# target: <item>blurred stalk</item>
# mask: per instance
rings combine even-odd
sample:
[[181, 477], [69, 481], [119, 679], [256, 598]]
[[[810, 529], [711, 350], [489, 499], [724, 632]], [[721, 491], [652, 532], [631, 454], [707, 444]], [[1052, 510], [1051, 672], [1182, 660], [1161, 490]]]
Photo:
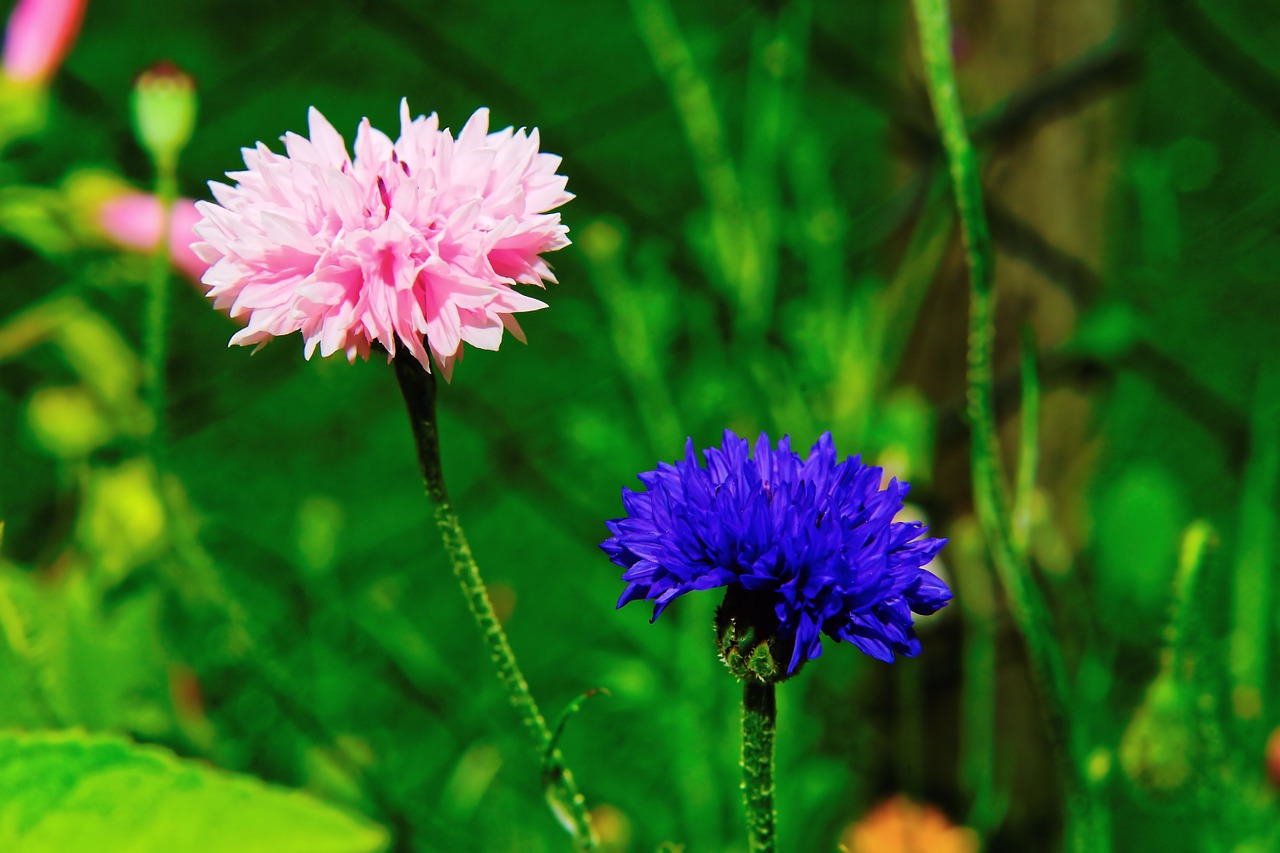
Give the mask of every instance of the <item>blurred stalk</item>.
[[672, 736], [683, 827], [691, 850], [714, 849], [723, 843], [726, 830], [723, 819], [726, 787], [732, 780], [727, 761], [715, 760], [724, 756], [722, 739], [716, 735], [725, 727], [725, 709], [720, 700], [719, 686], [723, 683], [720, 662], [707, 650], [715, 641], [713, 628], [716, 606], [711, 596], [688, 596], [683, 600], [676, 646], [674, 671], [679, 673], [679, 708], [675, 716]]
[[1021, 560], [1027, 560], [1033, 523], [1032, 512], [1038, 464], [1038, 446], [1040, 390], [1036, 364], [1037, 347], [1034, 332], [1029, 323], [1022, 326], [1021, 349], [1021, 411], [1019, 460], [1012, 514], [1012, 537], [1014, 549]]
[[224, 632], [225, 642], [219, 651], [236, 658], [244, 656], [252, 646], [244, 609], [220, 581], [216, 563], [199, 541], [195, 516], [177, 479], [170, 477], [167, 437], [167, 369], [169, 353], [172, 270], [170, 249], [173, 209], [178, 196], [178, 159], [194, 131], [197, 100], [193, 79], [171, 63], [159, 63], [139, 75], [132, 94], [132, 116], [135, 135], [152, 163], [156, 174], [154, 194], [161, 211], [159, 235], [153, 251], [147, 285], [143, 332], [142, 397], [152, 416], [146, 451], [156, 471], [169, 546], [179, 565], [164, 572], [166, 580], [192, 613], [213, 610]]
[[707, 77], [700, 71], [669, 0], [629, 0], [633, 17], [660, 78], [666, 84], [677, 116], [685, 132], [707, 209], [706, 238], [697, 242], [712, 279], [732, 308], [733, 358], [742, 361], [760, 399], [766, 401], [773, 421], [787, 432], [814, 433], [801, 382], [795, 380], [793, 367], [779, 346], [762, 346], [772, 323], [776, 296], [781, 211], [780, 158], [796, 123], [792, 108], [804, 68], [811, 13], [809, 0], [778, 3], [772, 13], [761, 16], [753, 34], [743, 164], [741, 169], [730, 153], [721, 116]]
[[922, 800], [924, 793], [924, 773], [926, 764], [924, 750], [926, 739], [924, 716], [924, 669], [918, 662], [903, 660], [893, 668], [897, 702], [896, 725], [896, 743], [894, 751], [894, 760], [897, 772], [899, 790], [914, 800]]
[[225, 633], [222, 652], [236, 658], [245, 655], [252, 645], [243, 608], [220, 581], [216, 563], [199, 541], [196, 520], [180, 483], [170, 476], [167, 437], [167, 369], [169, 353], [172, 270], [170, 249], [173, 209], [178, 196], [178, 161], [193, 133], [198, 102], [192, 78], [170, 63], [159, 63], [139, 75], [132, 94], [132, 116], [135, 135], [155, 168], [155, 196], [161, 211], [159, 235], [153, 251], [147, 285], [143, 332], [142, 397], [152, 416], [146, 450], [157, 475], [168, 543], [179, 565], [164, 572], [165, 579], [192, 613], [213, 610]]
[[997, 828], [1003, 807], [998, 803], [995, 782], [996, 678], [996, 597], [990, 574], [984, 564], [985, 556], [981, 534], [973, 518], [967, 516], [954, 525], [952, 559], [959, 583], [958, 603], [963, 619], [963, 690], [961, 699], [962, 721], [960, 772], [962, 784], [971, 798], [969, 816], [966, 821], [984, 840]]
[[742, 724], [742, 747], [743, 787], [750, 853], [774, 853], [776, 848], [773, 768], [776, 725], [776, 698], [774, 685], [762, 683], [749, 675], [744, 681]]
[[707, 79], [698, 69], [690, 47], [667, 0], [629, 0], [633, 17], [657, 72], [667, 86], [677, 114], [689, 142], [695, 169], [709, 208], [710, 247], [729, 297], [736, 306], [735, 321], [739, 337], [755, 337], [769, 325], [773, 298], [772, 286], [764, 273], [763, 250], [745, 202], [744, 189], [727, 147], [722, 122]]
[[[579, 240], [591, 269], [590, 279], [605, 310], [615, 351], [648, 441], [659, 457], [665, 457], [682, 447], [685, 433], [660, 360], [670, 349], [669, 334], [655, 320], [655, 314], [644, 302], [644, 293], [652, 297], [662, 282], [649, 280], [634, 285], [622, 261], [626, 246], [621, 230], [609, 223], [600, 220], [587, 226]], [[707, 651], [715, 606], [700, 597], [689, 597], [678, 618], [675, 653], [680, 674], [680, 706], [675, 713], [672, 733], [679, 798], [689, 842], [693, 849], [713, 849], [723, 838], [713, 753], [718, 741], [711, 735], [707, 720], [707, 697], [715, 695], [717, 662]]]
[[[0, 574], [0, 631], [13, 654], [21, 671], [20, 676], [32, 710], [38, 719], [40, 725], [47, 728], [57, 728], [63, 725], [53, 705], [41, 676], [41, 664], [36, 650], [29, 639], [29, 633], [22, 614], [22, 609], [10, 594], [11, 585], [8, 577]], [[3, 541], [4, 523], [0, 520], [0, 541]]]
[[747, 83], [741, 180], [744, 215], [745, 239], [753, 239], [757, 250], [761, 328], [767, 327], [771, 319], [778, 281], [780, 224], [784, 215], [781, 192], [781, 160], [798, 124], [796, 113], [802, 103], [801, 88], [804, 79], [811, 14], [811, 0], [792, 0], [779, 3], [760, 14], [753, 33]]
[[440, 458], [436, 412], [436, 378], [414, 359], [403, 355], [392, 361], [409, 417], [427, 496], [434, 509], [433, 515], [451, 565], [477, 626], [493, 660], [512, 707], [516, 712], [545, 771], [551, 770], [546, 780], [548, 802], [559, 820], [572, 835], [578, 850], [595, 851], [596, 845], [585, 803], [555, 744], [555, 740], [532, 695], [504, 631], [496, 615], [459, 520], [452, 508], [447, 491]]
[[1067, 802], [1069, 849], [1090, 853], [1108, 851], [1110, 842], [1102, 828], [1102, 816], [1084, 772], [1083, 733], [1072, 724], [1070, 684], [1062, 654], [1051, 632], [1049, 611], [1035, 584], [1025, 559], [1018, 553], [1009, 521], [1010, 501], [1000, 459], [994, 410], [992, 353], [994, 337], [994, 254], [983, 207], [980, 173], [961, 109], [951, 53], [952, 35], [946, 0], [913, 0], [925, 69], [927, 87], [952, 176], [970, 278], [970, 316], [968, 358], [968, 415], [972, 430], [971, 459], [975, 507], [982, 533], [1009, 601], [1013, 617], [1026, 645], [1031, 671], [1039, 689], [1054, 744]]
[[588, 225], [578, 241], [591, 268], [589, 278], [606, 313], [618, 362], [633, 398], [652, 450], [661, 457], [680, 451], [685, 437], [676, 405], [665, 378], [662, 359], [669, 350], [669, 335], [654, 327], [653, 315], [644, 302], [646, 295], [652, 297], [655, 288], [661, 286], [660, 282], [646, 281], [634, 286], [622, 260], [626, 247], [622, 231], [614, 224], [599, 220]]
[[1202, 615], [1195, 605], [1202, 600], [1199, 594], [1204, 581], [1201, 576], [1206, 557], [1216, 540], [1215, 531], [1206, 520], [1197, 520], [1186, 528], [1180, 545], [1178, 569], [1174, 581], [1174, 603], [1169, 625], [1166, 631], [1166, 641], [1171, 654], [1170, 667], [1174, 672], [1183, 673], [1189, 665], [1203, 667], [1206, 663], [1204, 645], [1207, 640]]
[[894, 378], [919, 313], [949, 245], [954, 218], [953, 206], [945, 202], [946, 178], [934, 169], [929, 169], [929, 185], [923, 201], [923, 210], [912, 231], [907, 247], [891, 281], [881, 296], [876, 333], [879, 345], [878, 391], [884, 395]]
[[1215, 634], [1207, 616], [1215, 610], [1206, 603], [1221, 597], [1219, 577], [1205, 568], [1218, 544], [1217, 533], [1207, 520], [1197, 520], [1186, 528], [1180, 546], [1178, 570], [1174, 581], [1174, 603], [1166, 638], [1168, 646], [1168, 668], [1184, 685], [1194, 728], [1197, 751], [1191, 758], [1196, 761], [1195, 792], [1203, 813], [1210, 816], [1210, 832], [1214, 834], [1220, 849], [1229, 850], [1239, 838], [1238, 828], [1230, 818], [1231, 806], [1238, 798], [1239, 784], [1233, 777], [1234, 772], [1224, 724], [1223, 702], [1228, 692], [1229, 676], [1223, 660], [1223, 645]]
[[1182, 536], [1178, 565], [1173, 584], [1173, 603], [1160, 654], [1160, 669], [1147, 687], [1143, 701], [1133, 713], [1120, 740], [1118, 752], [1121, 767], [1135, 785], [1165, 799], [1183, 790], [1195, 790], [1203, 805], [1217, 794], [1220, 787], [1213, 775], [1226, 767], [1210, 759], [1214, 739], [1205, 725], [1210, 718], [1200, 716], [1201, 697], [1220, 693], [1212, 687], [1206, 670], [1214, 668], [1213, 661], [1203, 656], [1207, 649], [1201, 613], [1205, 600], [1199, 595], [1204, 558], [1213, 534], [1209, 524], [1202, 520], [1189, 525]]
[[162, 211], [159, 238], [153, 253], [144, 330], [144, 398], [151, 409], [154, 420], [151, 445], [153, 458], [162, 480], [167, 474], [166, 433], [166, 375], [169, 329], [170, 239], [173, 206], [177, 198], [177, 168], [179, 156], [193, 134], [197, 105], [194, 80], [171, 63], [158, 63], [140, 75], [135, 82], [131, 99], [133, 125], [136, 137], [154, 165], [156, 176], [155, 195]]
[[1260, 361], [1250, 427], [1250, 455], [1244, 472], [1239, 521], [1234, 593], [1233, 625], [1230, 641], [1230, 670], [1232, 678], [1232, 703], [1235, 716], [1244, 723], [1250, 743], [1261, 744], [1259, 724], [1266, 720], [1268, 650], [1272, 642], [1273, 592], [1275, 566], [1273, 550], [1277, 481], [1280, 476], [1280, 366], [1275, 358]]
[[172, 223], [172, 212], [177, 196], [176, 161], [158, 162], [155, 194], [162, 210], [160, 238], [151, 260], [144, 330], [143, 380], [144, 398], [153, 416], [150, 445], [152, 458], [161, 478], [167, 477], [166, 422], [166, 370], [168, 355], [171, 268], [169, 250], [169, 234]]

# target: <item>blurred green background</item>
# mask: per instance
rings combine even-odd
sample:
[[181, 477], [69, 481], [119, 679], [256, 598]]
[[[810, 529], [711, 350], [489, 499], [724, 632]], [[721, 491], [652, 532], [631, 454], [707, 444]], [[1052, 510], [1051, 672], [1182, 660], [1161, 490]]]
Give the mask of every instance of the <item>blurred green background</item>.
[[[198, 81], [199, 126], [179, 165], [182, 194], [207, 199], [206, 181], [240, 167], [238, 148], [303, 129], [312, 104], [350, 139], [361, 116], [395, 133], [399, 99], [457, 129], [477, 106], [490, 106], [495, 127], [537, 125], [578, 197], [562, 210], [576, 244], [554, 256], [548, 309], [522, 319], [530, 344], [468, 354], [440, 395], [443, 460], [456, 504], [535, 695], [551, 717], [588, 688], [607, 687], [568, 722], [562, 745], [609, 850], [745, 851], [738, 786], [738, 687], [713, 657], [710, 599], [685, 598], [652, 627], [642, 606], [614, 613], [620, 574], [596, 548], [635, 475], [731, 428], [812, 443], [821, 432], [912, 482], [915, 510], [952, 542], [941, 558], [958, 602], [922, 624], [923, 656], [887, 667], [838, 645], [780, 690], [778, 797], [783, 851], [833, 850], [846, 828], [883, 797], [901, 791], [978, 830], [988, 850], [1057, 850], [1065, 816], [1048, 738], [1018, 638], [991, 581], [971, 512], [964, 392], [967, 279], [907, 3], [531, 3], [90, 1], [80, 39], [52, 84], [47, 124], [5, 148], [0, 169], [0, 519], [4, 519], [0, 726], [112, 731], [338, 802], [386, 826], [397, 849], [428, 851], [568, 850], [431, 527], [402, 404], [387, 364], [302, 359], [300, 339], [228, 351], [233, 325], [176, 273], [173, 279], [166, 478], [156, 476], [139, 382], [147, 258], [113, 249], [86, 227], [85, 170], [105, 170], [146, 189], [153, 175], [128, 125], [132, 79], [155, 60], [172, 59]], [[1073, 710], [1117, 850], [1280, 850], [1276, 793], [1264, 778], [1264, 741], [1279, 722], [1274, 527], [1280, 459], [1280, 175], [1275, 156], [1280, 125], [1280, 21], [1270, 3], [973, 2], [956, 2], [954, 52], [998, 251], [997, 400], [1009, 469], [1018, 457], [1020, 341], [1037, 346], [1040, 467], [1027, 528], [1033, 560], [1073, 677]], [[1175, 603], [1175, 578], [1187, 528], [1209, 544], [1194, 582]]]

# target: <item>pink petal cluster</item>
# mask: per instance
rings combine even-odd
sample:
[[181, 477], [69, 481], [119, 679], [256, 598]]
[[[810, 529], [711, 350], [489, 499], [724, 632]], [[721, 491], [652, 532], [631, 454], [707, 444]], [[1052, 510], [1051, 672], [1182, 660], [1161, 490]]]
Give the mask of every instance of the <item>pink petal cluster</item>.
[[194, 252], [211, 265], [202, 279], [215, 306], [247, 321], [230, 343], [255, 344], [301, 330], [308, 359], [318, 347], [323, 357], [338, 352], [367, 358], [375, 340], [392, 356], [401, 345], [429, 371], [428, 348], [447, 380], [464, 342], [483, 349], [497, 350], [505, 328], [524, 340], [513, 314], [545, 307], [545, 303], [516, 292], [513, 285], [556, 281], [540, 254], [568, 246], [567, 229], [552, 210], [570, 199], [565, 178], [555, 173], [562, 159], [539, 151], [538, 130], [488, 132], [488, 110], [478, 109], [456, 138], [440, 128], [437, 116], [411, 118], [407, 102], [401, 101], [401, 133], [396, 141], [362, 121], [350, 157], [343, 139], [316, 109], [309, 110], [309, 139], [290, 133], [284, 137], [287, 157], [262, 146], [243, 150], [246, 170], [227, 174], [237, 185], [210, 184], [217, 203], [200, 202]]
[[42, 82], [52, 77], [73, 44], [79, 32], [87, 0], [19, 0], [9, 17], [5, 32], [3, 52], [3, 68], [6, 75], [12, 80]]
[[[98, 223], [108, 237], [119, 246], [144, 252], [153, 252], [160, 242], [163, 225], [163, 212], [159, 199], [148, 193], [132, 192], [123, 194], [105, 201], [97, 212]], [[193, 227], [201, 219], [194, 202], [188, 199], [178, 199], [174, 204], [168, 242], [169, 254], [174, 266], [194, 281], [198, 281], [208, 267], [190, 248], [195, 238]]]

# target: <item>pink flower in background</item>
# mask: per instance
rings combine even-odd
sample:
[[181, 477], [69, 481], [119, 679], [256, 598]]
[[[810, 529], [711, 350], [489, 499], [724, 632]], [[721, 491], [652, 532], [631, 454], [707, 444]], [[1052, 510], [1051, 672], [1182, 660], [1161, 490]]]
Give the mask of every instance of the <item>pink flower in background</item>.
[[215, 306], [248, 323], [230, 339], [232, 344], [254, 344], [301, 330], [308, 359], [318, 347], [324, 357], [342, 350], [350, 360], [368, 356], [375, 341], [393, 355], [400, 344], [429, 371], [428, 348], [447, 380], [464, 342], [483, 349], [497, 350], [505, 328], [524, 340], [513, 314], [546, 307], [544, 303], [515, 291], [513, 285], [556, 281], [540, 254], [568, 246], [567, 229], [552, 210], [570, 199], [565, 178], [555, 173], [562, 159], [539, 151], [538, 130], [488, 132], [488, 110], [478, 109], [456, 138], [440, 128], [436, 115], [413, 118], [402, 100], [400, 136], [395, 142], [365, 121], [359, 126], [352, 160], [341, 136], [315, 108], [309, 112], [310, 140], [291, 133], [284, 137], [287, 156], [274, 153], [262, 145], [243, 151], [247, 170], [227, 174], [237, 185], [210, 184], [217, 203], [200, 202], [195, 253], [211, 265], [203, 278]]
[[[140, 192], [133, 192], [117, 196], [103, 203], [97, 214], [98, 223], [109, 238], [120, 246], [145, 252], [154, 252], [160, 241], [163, 224], [161, 203], [154, 195]], [[192, 250], [191, 245], [196, 239], [193, 228], [200, 218], [194, 202], [188, 199], [179, 199], [174, 205], [168, 244], [172, 263], [183, 274], [198, 282], [208, 267]]]
[[3, 66], [5, 74], [12, 80], [42, 82], [53, 76], [77, 37], [88, 0], [19, 0], [9, 18], [5, 34], [3, 53]]

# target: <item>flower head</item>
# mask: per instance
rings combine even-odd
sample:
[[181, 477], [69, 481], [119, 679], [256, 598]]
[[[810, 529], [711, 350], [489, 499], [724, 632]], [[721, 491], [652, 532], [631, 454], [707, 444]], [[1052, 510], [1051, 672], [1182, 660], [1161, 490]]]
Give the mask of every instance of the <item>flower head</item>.
[[902, 795], [897, 795], [880, 803], [856, 823], [849, 826], [842, 837], [843, 848], [852, 853], [915, 853], [920, 850], [935, 853], [975, 853], [979, 848], [978, 838], [973, 830], [951, 824], [944, 814], [934, 807], [917, 805]]
[[719, 617], [722, 653], [738, 675], [734, 658], [757, 677], [768, 680], [772, 673], [759, 667], [762, 657], [785, 662], [785, 678], [805, 661], [821, 655], [821, 633], [837, 641], [849, 641], [867, 654], [884, 661], [917, 654], [921, 648], [913, 629], [912, 613], [929, 614], [943, 606], [952, 596], [945, 583], [924, 568], [947, 540], [921, 538], [927, 529], [918, 522], [894, 522], [910, 486], [894, 479], [881, 489], [882, 469], [863, 465], [857, 456], [840, 461], [829, 433], [823, 435], [805, 460], [790, 449], [788, 437], [771, 446], [768, 435], [760, 435], [752, 455], [747, 441], [726, 430], [722, 446], [704, 451], [706, 466], [700, 466], [690, 439], [684, 460], [638, 475], [646, 491], [622, 491], [627, 517], [607, 522], [612, 536], [600, 546], [624, 572], [626, 587], [617, 606], [639, 599], [654, 601], [654, 619], [676, 598], [690, 591], [726, 587], [726, 598]]
[[237, 185], [210, 184], [218, 204], [202, 202], [196, 254], [212, 265], [203, 278], [214, 304], [248, 324], [230, 340], [234, 344], [254, 344], [301, 330], [309, 358], [318, 346], [324, 357], [342, 350], [350, 360], [368, 356], [375, 340], [392, 355], [401, 345], [429, 371], [428, 348], [447, 379], [464, 343], [496, 351], [505, 329], [524, 339], [512, 314], [546, 307], [543, 302], [516, 292], [513, 285], [556, 281], [540, 254], [568, 246], [567, 229], [552, 210], [569, 200], [557, 156], [539, 152], [539, 132], [508, 129], [489, 133], [487, 109], [476, 110], [457, 138], [439, 127], [437, 116], [411, 118], [407, 102], [401, 101], [401, 133], [396, 141], [362, 121], [350, 157], [343, 139], [315, 108], [309, 112], [309, 138], [286, 133], [284, 156], [261, 145], [243, 151], [247, 170], [227, 174]]
[[4, 37], [3, 66], [5, 73], [11, 80], [29, 82], [43, 82], [52, 77], [75, 41], [83, 19], [87, 0], [19, 0], [9, 17]]

